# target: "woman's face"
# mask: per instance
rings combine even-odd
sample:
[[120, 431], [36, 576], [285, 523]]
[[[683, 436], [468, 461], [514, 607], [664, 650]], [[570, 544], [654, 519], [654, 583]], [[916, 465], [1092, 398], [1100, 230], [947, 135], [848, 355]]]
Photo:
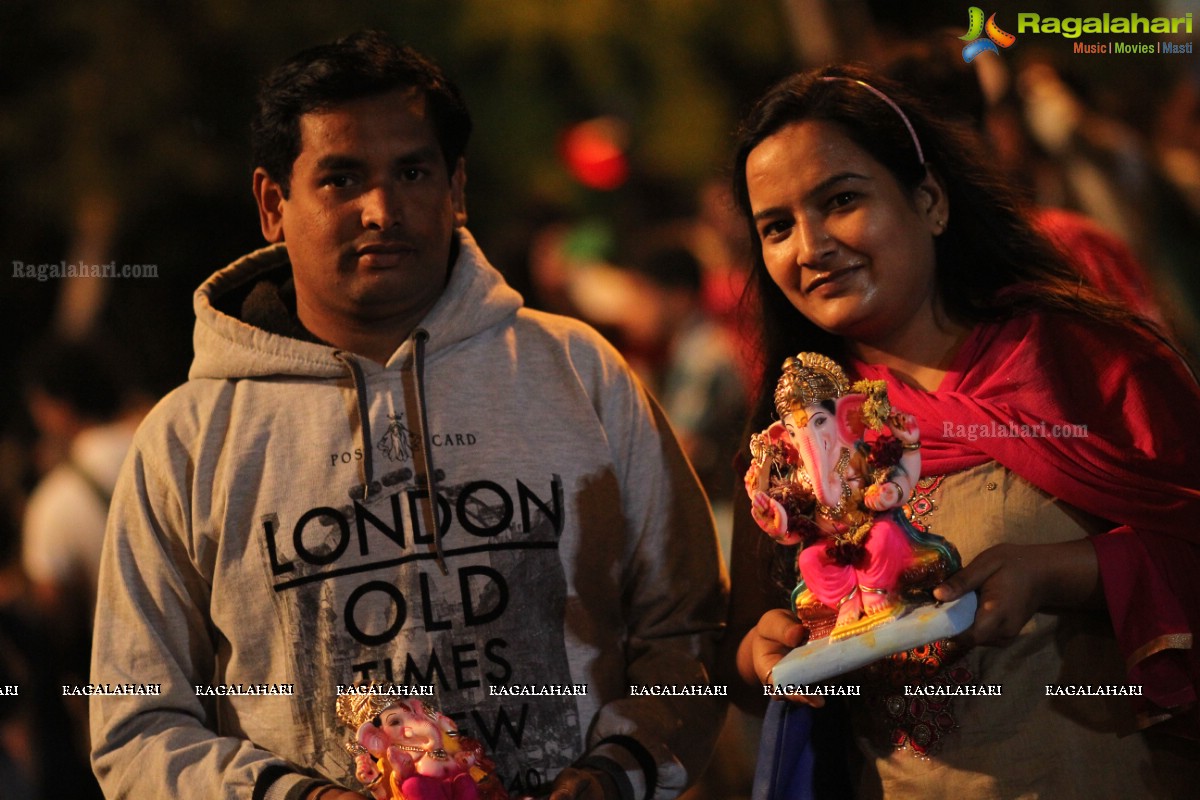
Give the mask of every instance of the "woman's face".
[[949, 208], [942, 187], [930, 174], [914, 191], [905, 190], [885, 167], [844, 135], [838, 125], [819, 121], [802, 121], [786, 126], [751, 150], [746, 163], [746, 186], [766, 268], [783, 293], [804, 316], [825, 331], [877, 348], [902, 345], [935, 324], [934, 237], [943, 231]]

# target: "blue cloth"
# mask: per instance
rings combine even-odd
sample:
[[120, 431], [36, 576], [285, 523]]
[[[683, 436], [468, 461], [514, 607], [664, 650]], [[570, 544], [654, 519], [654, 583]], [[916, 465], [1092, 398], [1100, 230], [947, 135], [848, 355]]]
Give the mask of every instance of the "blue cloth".
[[752, 796], [752, 800], [810, 800], [814, 799], [813, 782], [814, 754], [810, 739], [813, 712], [810, 707], [788, 702], [771, 702], [764, 719]]

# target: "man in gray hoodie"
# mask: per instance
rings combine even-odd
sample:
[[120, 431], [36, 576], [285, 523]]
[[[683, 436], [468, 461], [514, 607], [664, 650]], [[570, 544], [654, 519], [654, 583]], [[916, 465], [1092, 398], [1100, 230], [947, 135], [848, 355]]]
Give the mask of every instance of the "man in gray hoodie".
[[300, 53], [263, 84], [254, 129], [254, 186], [264, 235], [272, 244], [215, 273], [196, 293], [195, 359], [187, 383], [162, 400], [140, 429], [115, 494], [102, 564], [91, 681], [93, 767], [109, 797], [347, 798], [356, 784], [334, 702], [350, 686], [376, 681], [430, 690], [463, 733], [481, 741], [513, 795], [549, 791], [552, 798], [671, 798], [696, 778], [710, 755], [725, 707], [705, 668], [724, 615], [724, 575], [705, 498], [658, 409], [610, 346], [585, 324], [525, 309], [465, 229], [465, 150], [471, 123], [460, 96], [434, 64], [378, 33], [362, 33]]

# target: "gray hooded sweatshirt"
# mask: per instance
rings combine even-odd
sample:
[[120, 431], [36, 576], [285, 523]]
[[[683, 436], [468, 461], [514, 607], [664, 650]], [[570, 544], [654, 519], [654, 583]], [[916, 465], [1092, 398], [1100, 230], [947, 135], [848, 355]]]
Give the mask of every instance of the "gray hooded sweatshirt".
[[291, 273], [283, 244], [256, 251], [213, 275], [195, 294], [195, 356], [188, 382], [160, 402], [140, 428], [115, 493], [102, 562], [92, 673], [91, 719], [94, 768], [109, 798], [279, 798], [301, 796], [318, 776], [357, 786], [344, 744], [355, 735], [334, 714], [338, 688], [375, 681], [430, 688], [463, 733], [482, 741], [514, 797], [547, 782], [584, 752], [623, 767], [634, 797], [670, 798], [697, 777], [711, 751], [725, 708], [719, 696], [663, 696], [661, 687], [696, 687], [709, 680], [705, 665], [724, 616], [724, 577], [707, 503], [660, 412], [614, 350], [595, 331], [575, 321], [528, 310], [463, 230], [444, 296], [386, 365], [242, 320], [251, 296], [285, 282]]

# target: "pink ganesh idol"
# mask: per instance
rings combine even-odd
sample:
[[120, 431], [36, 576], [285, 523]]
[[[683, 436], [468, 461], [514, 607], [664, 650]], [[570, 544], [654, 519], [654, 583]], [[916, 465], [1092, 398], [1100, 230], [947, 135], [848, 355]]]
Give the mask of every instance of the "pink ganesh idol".
[[508, 796], [493, 772], [495, 765], [484, 753], [480, 743], [467, 737], [461, 737], [454, 722], [431, 705], [409, 697], [398, 698], [386, 693], [386, 687], [372, 684], [368, 693], [343, 694], [337, 698], [338, 717], [356, 732], [355, 742], [346, 745], [356, 761], [356, 776], [376, 800], [508, 800]]
[[781, 545], [801, 545], [796, 561], [800, 580], [792, 598], [799, 617], [808, 626], [810, 638], [842, 639], [882, 625], [903, 610], [905, 596], [931, 588], [960, 566], [957, 552], [942, 538], [915, 530], [903, 512], [920, 474], [920, 440], [913, 418], [890, 407], [884, 382], [860, 382], [851, 387], [840, 365], [821, 354], [802, 353], [786, 361], [774, 397], [778, 421], [751, 439], [752, 464], [745, 478], [754, 518], [767, 534]]

